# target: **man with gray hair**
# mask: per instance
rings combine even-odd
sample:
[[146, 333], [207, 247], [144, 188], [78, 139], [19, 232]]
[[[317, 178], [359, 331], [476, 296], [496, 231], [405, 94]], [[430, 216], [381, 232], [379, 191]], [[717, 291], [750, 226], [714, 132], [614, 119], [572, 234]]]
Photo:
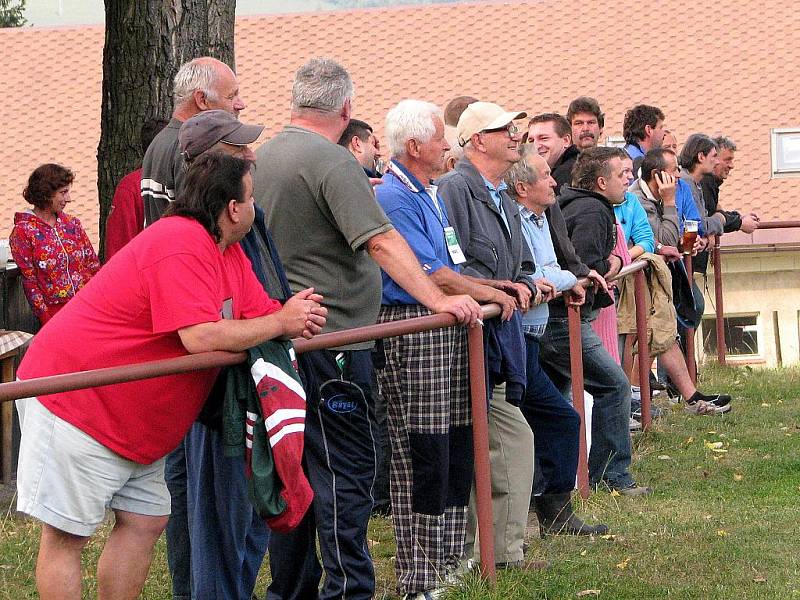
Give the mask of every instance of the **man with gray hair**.
[[[255, 198], [264, 211], [293, 290], [309, 285], [325, 293], [329, 311], [328, 332], [374, 324], [381, 304], [381, 268], [415, 299], [433, 312], [451, 312], [461, 323], [474, 323], [480, 314], [477, 304], [469, 296], [447, 296], [423, 273], [413, 252], [377, 203], [371, 187], [354, 156], [337, 143], [348, 124], [352, 111], [353, 83], [345, 68], [329, 58], [313, 58], [297, 70], [293, 86], [290, 124], [257, 151]], [[365, 342], [305, 354], [306, 388], [309, 399], [305, 433], [305, 462], [315, 496], [311, 511], [297, 529], [289, 535], [273, 535], [270, 547], [271, 582], [268, 592], [269, 599], [338, 598], [365, 599], [373, 597], [375, 586], [374, 571], [367, 543], [367, 528], [372, 506], [371, 490], [375, 475], [373, 342]], [[326, 576], [321, 592], [318, 588], [321, 573], [315, 552], [317, 534]]]
[[[435, 595], [446, 579], [454, 574], [462, 556], [473, 467], [467, 365], [466, 332], [461, 326], [384, 339], [386, 366], [378, 372], [379, 392], [388, 406], [390, 435], [392, 440], [391, 477], [392, 514], [397, 548], [395, 567], [399, 591], [406, 598], [425, 599]], [[503, 283], [459, 274], [459, 265], [466, 260], [432, 179], [441, 173], [449, 144], [445, 138], [442, 111], [434, 104], [417, 100], [403, 100], [387, 113], [385, 130], [391, 157], [382, 185], [376, 189], [376, 198], [398, 232], [407, 240], [425, 274], [446, 294], [467, 294], [479, 302], [496, 302], [503, 307], [503, 318], [508, 321], [517, 305], [514, 298], [502, 290]], [[384, 323], [432, 314], [384, 271], [382, 303], [378, 321]]]
[[[197, 57], [181, 66], [174, 79], [172, 118], [153, 140], [145, 153], [142, 165], [141, 189], [145, 216], [145, 227], [159, 219], [182, 186], [186, 171], [185, 161], [179, 144], [178, 135], [183, 123], [200, 112], [212, 109], [222, 109], [236, 116], [246, 107], [239, 96], [239, 86], [235, 75], [229, 66], [212, 57]], [[168, 561], [173, 588], [173, 600], [188, 600], [190, 596], [190, 543], [186, 502], [186, 463], [184, 442], [179, 445], [166, 459], [165, 477], [172, 500], [172, 509], [166, 532]]]
[[[537, 515], [541, 534], [600, 535], [608, 533], [608, 527], [602, 524], [593, 526], [585, 523], [574, 514], [571, 497], [577, 474], [580, 427], [580, 418], [575, 410], [562, 395], [542, 368], [539, 360], [540, 340], [547, 327], [549, 308], [548, 303], [542, 303], [528, 311], [523, 317], [523, 328], [526, 346], [526, 372], [527, 382], [525, 399], [520, 408], [534, 434], [535, 464], [533, 505]], [[510, 194], [519, 205], [523, 235], [538, 267], [534, 277], [541, 276], [554, 284], [558, 290], [565, 293], [571, 290], [570, 304], [580, 306], [585, 300], [585, 291], [573, 273], [559, 266], [546, 211], [556, 203], [554, 188], [556, 184], [548, 162], [531, 143], [522, 147], [521, 158], [504, 177]]]
[[246, 107], [239, 95], [239, 85], [235, 74], [228, 65], [212, 57], [200, 57], [191, 60], [180, 67], [174, 79], [172, 118], [165, 128], [156, 136], [148, 148], [143, 160], [141, 188], [145, 211], [145, 221], [147, 226], [156, 221], [174, 199], [185, 175], [185, 169], [178, 142], [178, 132], [183, 122], [201, 111], [212, 109], [222, 109], [238, 117], [239, 112]]

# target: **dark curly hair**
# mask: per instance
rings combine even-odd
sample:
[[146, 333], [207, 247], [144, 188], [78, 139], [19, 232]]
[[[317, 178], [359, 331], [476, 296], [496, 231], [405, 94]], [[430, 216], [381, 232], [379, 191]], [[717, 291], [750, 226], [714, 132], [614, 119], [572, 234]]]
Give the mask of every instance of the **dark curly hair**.
[[235, 199], [239, 202], [244, 202], [244, 177], [252, 167], [251, 161], [217, 152], [206, 152], [193, 161], [189, 167], [181, 192], [175, 201], [169, 205], [163, 216], [184, 216], [198, 221], [218, 243], [221, 239], [221, 232], [217, 220], [231, 199]]
[[566, 116], [567, 120], [571, 125], [574, 115], [581, 113], [591, 114], [595, 116], [601, 129], [604, 128], [604, 114], [601, 110], [598, 102], [594, 98], [586, 96], [580, 96], [572, 101], [569, 105]]
[[626, 112], [623, 123], [623, 136], [626, 142], [630, 144], [636, 144], [645, 139], [646, 135], [645, 127], [648, 125], [654, 129], [659, 121], [664, 121], [665, 117], [664, 113], [658, 107], [642, 104], [633, 107]]
[[48, 163], [40, 166], [33, 171], [28, 180], [27, 185], [23, 191], [23, 196], [25, 200], [40, 209], [48, 209], [51, 205], [52, 198], [57, 191], [65, 186], [71, 185], [74, 180], [74, 175], [71, 170], [58, 164]]

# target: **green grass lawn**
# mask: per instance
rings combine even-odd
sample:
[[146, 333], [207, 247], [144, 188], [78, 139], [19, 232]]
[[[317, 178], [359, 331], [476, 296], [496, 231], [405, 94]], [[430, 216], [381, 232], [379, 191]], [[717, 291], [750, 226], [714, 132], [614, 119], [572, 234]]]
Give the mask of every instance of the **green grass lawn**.
[[[655, 493], [649, 498], [626, 498], [598, 492], [580, 506], [580, 513], [609, 524], [613, 535], [600, 538], [563, 537], [531, 540], [530, 559], [544, 558], [554, 563], [549, 571], [537, 573], [501, 573], [495, 591], [473, 576], [449, 594], [448, 599], [604, 598], [609, 599], [688, 598], [709, 599], [800, 599], [800, 507], [800, 369], [765, 370], [705, 369], [701, 386], [705, 390], [730, 391], [734, 396], [734, 409], [723, 417], [695, 417], [684, 414], [679, 406], [654, 426], [652, 431], [635, 437], [634, 473], [638, 482], [654, 487]], [[38, 542], [37, 523], [15, 517], [9, 509], [0, 523], [0, 599], [36, 598], [32, 571]], [[394, 598], [393, 546], [390, 521], [376, 518], [371, 527], [370, 542], [378, 573], [378, 598]], [[170, 587], [162, 538], [142, 598], [170, 599]], [[94, 597], [93, 570], [104, 536], [99, 534], [85, 554], [85, 597]], [[262, 597], [269, 575], [265, 567], [257, 591]]]

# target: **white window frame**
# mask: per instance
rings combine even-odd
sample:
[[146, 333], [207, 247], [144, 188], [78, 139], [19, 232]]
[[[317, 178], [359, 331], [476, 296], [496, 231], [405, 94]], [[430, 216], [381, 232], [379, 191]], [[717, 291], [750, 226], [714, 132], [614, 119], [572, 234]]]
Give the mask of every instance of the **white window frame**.
[[796, 166], [789, 167], [779, 164], [778, 147], [778, 140], [782, 135], [793, 134], [800, 136], [800, 127], [788, 127], [786, 128], [773, 128], [770, 130], [771, 142], [771, 160], [772, 164], [771, 171], [771, 177], [774, 178], [800, 177], [800, 160]]
[[609, 135], [605, 137], [604, 146], [609, 147], [614, 147], [623, 148], [626, 144], [624, 137], [621, 135]]

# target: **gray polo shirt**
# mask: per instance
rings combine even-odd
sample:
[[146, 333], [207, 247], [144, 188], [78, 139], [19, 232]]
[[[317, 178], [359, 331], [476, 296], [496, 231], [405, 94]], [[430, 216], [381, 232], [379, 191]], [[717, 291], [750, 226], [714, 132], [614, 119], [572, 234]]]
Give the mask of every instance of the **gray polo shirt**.
[[[366, 252], [365, 243], [374, 236], [392, 229], [391, 223], [377, 203], [371, 186], [360, 165], [348, 150], [331, 142], [319, 134], [290, 124], [257, 150], [254, 197], [265, 212], [267, 222], [284, 265], [293, 292], [311, 287], [324, 296], [324, 304], [329, 310], [325, 333], [375, 323], [380, 308], [382, 285], [379, 267]], [[370, 348], [371, 343], [352, 345], [348, 349]]]

